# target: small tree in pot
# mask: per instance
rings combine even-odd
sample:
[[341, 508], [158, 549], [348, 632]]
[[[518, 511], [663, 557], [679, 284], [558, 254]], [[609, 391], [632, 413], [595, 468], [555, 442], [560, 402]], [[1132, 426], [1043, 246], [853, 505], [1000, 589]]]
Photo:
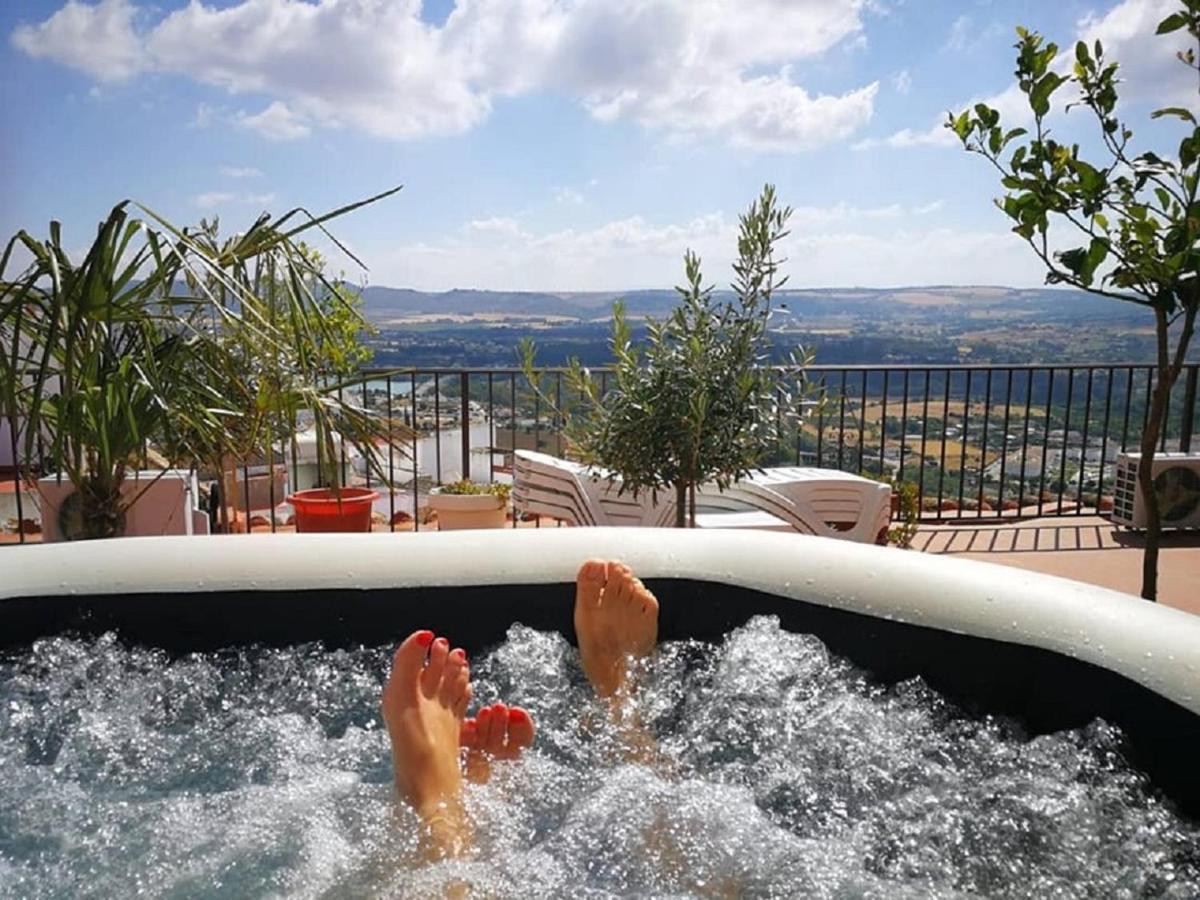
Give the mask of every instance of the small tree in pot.
[[[775, 247], [786, 237], [790, 208], [778, 206], [774, 188], [768, 185], [739, 221], [738, 258], [734, 264], [733, 301], [720, 304], [703, 278], [700, 258], [689, 250], [685, 255], [685, 285], [677, 288], [681, 303], [662, 321], [649, 320], [644, 347], [636, 344], [622, 303], [615, 306], [611, 344], [614, 360], [610, 391], [602, 393], [600, 380], [574, 359], [567, 374], [572, 391], [583, 398], [583, 412], [566, 418], [565, 430], [572, 453], [584, 461], [604, 468], [621, 481], [621, 490], [635, 493], [669, 491], [675, 496], [677, 528], [695, 524], [695, 490], [700, 484], [715, 483], [722, 489], [757, 469], [767, 454], [779, 444], [782, 429], [795, 418], [808, 391], [803, 372], [812, 356], [794, 352], [784, 365], [772, 365], [768, 335], [774, 292], [784, 284]], [[539, 393], [532, 342], [526, 342], [523, 353], [525, 373]]]

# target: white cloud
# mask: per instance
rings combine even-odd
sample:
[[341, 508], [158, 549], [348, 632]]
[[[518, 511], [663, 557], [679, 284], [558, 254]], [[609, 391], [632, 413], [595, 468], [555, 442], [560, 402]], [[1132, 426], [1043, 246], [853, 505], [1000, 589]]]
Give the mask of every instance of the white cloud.
[[953, 23], [943, 49], [955, 53], [970, 53], [1011, 30], [996, 21], [981, 27], [968, 15], [960, 15]]
[[217, 110], [209, 104], [201, 102], [197, 107], [192, 120], [188, 126], [195, 129], [203, 129], [209, 127], [217, 116]]
[[78, 69], [102, 82], [113, 82], [126, 79], [140, 72], [147, 65], [140, 39], [134, 29], [135, 10], [128, 0], [103, 0], [95, 6], [69, 0], [66, 4], [48, 19], [36, 25], [21, 24], [15, 29], [11, 38], [14, 45], [35, 58], [44, 58]]
[[910, 93], [912, 85], [912, 79], [909, 70], [905, 69], [898, 72], [890, 79], [893, 89], [898, 93], [902, 95], [906, 95]]
[[[682, 278], [682, 254], [688, 247], [701, 255], [707, 280], [726, 283], [737, 234], [737, 217], [715, 211], [680, 223], [656, 224], [636, 215], [581, 229], [538, 231], [505, 216], [469, 221], [458, 236], [440, 241], [371, 248], [373, 279], [378, 283], [432, 290], [466, 287], [533, 290], [611, 290], [672, 286]], [[796, 285], [939, 283], [955, 280], [973, 284], [988, 279], [1001, 283], [1037, 283], [1041, 276], [1022, 256], [1023, 246], [1003, 229], [979, 233], [921, 226], [922, 218], [941, 209], [941, 199], [913, 207], [896, 204], [864, 208], [846, 204], [796, 208], [790, 223], [792, 234], [781, 250], [792, 261], [784, 267]]]
[[[175, 73], [231, 92], [264, 94], [271, 102], [260, 114], [241, 116], [243, 125], [260, 120], [269, 137], [295, 137], [315, 126], [354, 128], [379, 137], [402, 139], [467, 131], [488, 116], [494, 98], [544, 91], [564, 92], [601, 120], [626, 119], [676, 135], [711, 137], [758, 150], [797, 150], [841, 139], [871, 119], [877, 83], [816, 95], [794, 82], [788, 64], [862, 42], [865, 0], [458, 0], [442, 27], [422, 22], [420, 0], [239, 0], [219, 6], [197, 0], [138, 30], [131, 0], [104, 0], [98, 8], [71, 1], [54, 16], [13, 36], [19, 47], [105, 79], [119, 80], [147, 70]], [[104, 51], [96, 55], [99, 36], [105, 36]], [[30, 33], [40, 33], [36, 51]]]
[[267, 138], [274, 140], [293, 140], [307, 136], [312, 131], [302, 118], [293, 112], [287, 105], [279, 101], [274, 101], [259, 113], [251, 115], [239, 110], [235, 120], [240, 126], [257, 132]]
[[263, 175], [262, 171], [253, 167], [245, 167], [225, 166], [219, 170], [221, 175], [232, 178], [257, 178]]
[[234, 205], [245, 205], [263, 207], [268, 206], [275, 202], [276, 196], [272, 193], [239, 193], [223, 191], [212, 191], [198, 194], [192, 198], [193, 205], [205, 210], [211, 210]]
[[237, 199], [237, 195], [231, 192], [213, 191], [199, 194], [193, 197], [192, 201], [194, 205], [202, 209], [212, 209], [230, 204]]
[[960, 51], [965, 49], [969, 42], [972, 24], [972, 18], [967, 15], [961, 15], [953, 22], [945, 46], [947, 50]]
[[[1168, 36], [1156, 36], [1155, 31], [1158, 23], [1180, 7], [1178, 0], [1126, 0], [1102, 16], [1091, 14], [1080, 21], [1078, 38], [1092, 45], [1095, 40], [1101, 41], [1106, 59], [1120, 62], [1119, 76], [1123, 82], [1120, 91], [1122, 99], [1135, 102], [1148, 101], [1156, 106], [1183, 105], [1197, 109], [1196, 72], [1181, 63], [1175, 56], [1176, 51], [1188, 48], [1190, 38], [1185, 29]], [[1073, 60], [1073, 43], [1065, 49]]]
[[[1129, 102], [1151, 101], [1156, 106], [1172, 104], [1197, 107], [1195, 73], [1175, 58], [1175, 51], [1183, 46], [1185, 38], [1170, 39], [1155, 35], [1156, 24], [1176, 8], [1178, 0], [1125, 0], [1103, 16], [1090, 15], [1079, 21], [1076, 38], [1091, 43], [1101, 39], [1107, 60], [1120, 62], [1121, 98]], [[905, 128], [884, 137], [862, 139], [852, 146], [856, 151], [879, 147], [902, 148], [918, 146], [959, 146], [958, 139], [944, 126], [945, 116], [941, 115], [934, 124], [925, 128]], [[955, 106], [955, 113], [980, 101], [1000, 112], [1002, 122], [1010, 127], [1028, 125], [1032, 119], [1027, 100], [1014, 82], [1006, 88], [989, 97], [971, 99]], [[1060, 54], [1054, 68], [1066, 72], [1074, 65], [1074, 39], [1060, 44]], [[1056, 100], [1063, 98], [1068, 88], [1063, 88]]]
[[857, 151], [869, 150], [878, 147], [903, 148], [928, 145], [939, 145], [952, 146], [957, 142], [955, 137], [946, 130], [941, 123], [929, 129], [920, 132], [907, 127], [882, 138], [868, 138], [855, 142], [850, 149]]
[[509, 217], [492, 217], [485, 219], [473, 220], [466, 224], [466, 230], [478, 233], [503, 235], [508, 236], [525, 236], [516, 219]]
[[560, 187], [555, 189], [554, 194], [555, 202], [564, 205], [579, 205], [583, 203], [585, 199], [582, 193], [574, 189], [567, 187]]

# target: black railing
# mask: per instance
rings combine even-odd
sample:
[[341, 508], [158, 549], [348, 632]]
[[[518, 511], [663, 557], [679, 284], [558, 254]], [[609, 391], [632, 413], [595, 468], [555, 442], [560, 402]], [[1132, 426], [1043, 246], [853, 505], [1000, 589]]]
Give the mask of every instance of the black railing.
[[[1079, 514], [1107, 511], [1117, 453], [1137, 448], [1147, 417], [1156, 370], [1143, 364], [1068, 365], [818, 366], [808, 368], [809, 398], [824, 398], [803, 417], [780, 415], [780, 440], [763, 465], [808, 465], [909, 482], [917, 486], [922, 518], [929, 521]], [[370, 485], [386, 495], [375, 507], [390, 530], [420, 530], [425, 509], [422, 497], [431, 487], [460, 476], [487, 482], [507, 477], [517, 448], [564, 454], [563, 417], [579, 411], [583, 398], [567, 396], [565, 369], [540, 369], [541, 390], [535, 392], [520, 369], [429, 368], [398, 371], [369, 370], [353, 388], [363, 405], [406, 425], [413, 435], [378, 448], [375, 460], [393, 486], [381, 485], [369, 462], [343, 445], [340, 460], [342, 483]], [[1197, 423], [1198, 364], [1190, 364], [1175, 384], [1159, 448], [1190, 451]], [[287, 525], [274, 514], [281, 500], [269, 475], [267, 509], [256, 509], [250, 495], [254, 469], [240, 466], [244, 490], [228, 505], [248, 532], [256, 514], [263, 514], [262, 528]], [[289, 491], [326, 481], [293, 439], [276, 454], [286, 469]], [[32, 498], [15, 474], [11, 484], [21, 508], [17, 519], [27, 518]], [[607, 389], [608, 372], [600, 371], [601, 390]], [[18, 541], [28, 538], [18, 520]]]

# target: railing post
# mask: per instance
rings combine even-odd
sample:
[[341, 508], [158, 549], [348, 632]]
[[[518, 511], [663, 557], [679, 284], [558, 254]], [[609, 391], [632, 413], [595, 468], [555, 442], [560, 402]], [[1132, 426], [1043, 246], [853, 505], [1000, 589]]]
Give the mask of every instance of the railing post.
[[1188, 370], [1183, 401], [1180, 446], [1180, 450], [1184, 453], [1190, 453], [1193, 433], [1193, 426], [1196, 410], [1198, 372], [1200, 374], [1200, 365], [1192, 365]]
[[464, 371], [460, 373], [460, 408], [462, 428], [461, 437], [462, 477], [465, 481], [470, 479], [470, 434], [469, 429], [470, 425], [469, 418], [469, 373]]

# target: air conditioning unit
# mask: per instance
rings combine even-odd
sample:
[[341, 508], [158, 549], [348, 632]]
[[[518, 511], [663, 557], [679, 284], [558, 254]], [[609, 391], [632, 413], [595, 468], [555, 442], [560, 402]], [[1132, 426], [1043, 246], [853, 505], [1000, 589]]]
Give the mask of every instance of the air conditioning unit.
[[[1200, 528], [1200, 453], [1160, 453], [1155, 456], [1153, 467], [1155, 493], [1158, 497], [1163, 528]], [[1122, 453], [1117, 457], [1112, 521], [1116, 524], [1134, 528], [1145, 528], [1147, 524], [1145, 501], [1137, 481], [1137, 470], [1141, 457], [1141, 453]]]

